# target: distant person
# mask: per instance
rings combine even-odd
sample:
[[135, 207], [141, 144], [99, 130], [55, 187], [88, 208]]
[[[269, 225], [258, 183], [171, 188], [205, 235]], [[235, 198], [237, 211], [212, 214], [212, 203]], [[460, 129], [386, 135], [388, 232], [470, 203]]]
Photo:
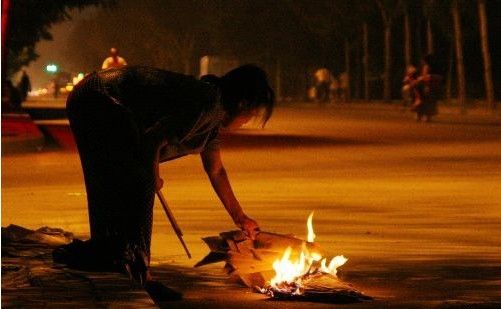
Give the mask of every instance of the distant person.
[[115, 68], [119, 68], [127, 65], [127, 62], [123, 59], [125, 58], [120, 57], [117, 49], [113, 47], [113, 48], [110, 49], [110, 56], [105, 59], [102, 65], [102, 69]]
[[313, 102], [317, 100], [316, 89], [316, 87], [315, 86], [311, 86], [307, 88], [307, 100]]
[[260, 117], [264, 125], [272, 113], [275, 100], [264, 71], [253, 65], [243, 65], [219, 77], [207, 75], [198, 80], [190, 76], [148, 67], [134, 66], [105, 70], [90, 74], [77, 84], [67, 100], [67, 112], [82, 164], [87, 193], [91, 238], [85, 242], [77, 242], [56, 250], [53, 259], [79, 268], [96, 269], [126, 272], [140, 282], [148, 277], [153, 209], [155, 193], [163, 187], [163, 181], [159, 173], [159, 163], [175, 159], [190, 154], [200, 154], [203, 165], [214, 190], [232, 219], [251, 239], [258, 232], [258, 224], [245, 214], [234, 194], [221, 159], [218, 136], [220, 129], [237, 129], [253, 118]]
[[326, 68], [321, 68], [317, 70], [316, 70], [314, 74], [315, 81], [316, 95], [317, 101], [323, 103], [327, 102], [329, 100], [330, 86], [330, 78], [331, 74], [329, 70]]
[[53, 84], [54, 89], [54, 93], [53, 94], [55, 99], [57, 99], [59, 97], [60, 91], [60, 85], [59, 78], [57, 75], [53, 80], [52, 84]]
[[432, 117], [438, 113], [437, 104], [441, 95], [443, 78], [439, 73], [437, 64], [435, 58], [431, 55], [426, 55], [422, 60], [421, 74], [415, 82], [411, 82], [415, 90], [416, 89], [419, 95], [414, 104], [413, 109], [416, 113], [416, 120], [420, 122], [423, 118], [427, 122], [432, 121]]
[[339, 79], [335, 76], [331, 76], [330, 90], [330, 94], [331, 102], [335, 103], [336, 102], [337, 102], [339, 98], [339, 94], [340, 84]]
[[2, 112], [10, 112], [19, 111], [21, 107], [22, 100], [21, 99], [21, 94], [18, 88], [16, 88], [10, 80], [7, 80], [2, 83]]
[[19, 84], [18, 83], [18, 88], [20, 91], [21, 96], [21, 100], [24, 102], [26, 100], [28, 93], [32, 90], [31, 85], [30, 79], [25, 70], [24, 71], [23, 69], [22, 74]]
[[349, 89], [349, 77], [347, 73], [348, 72], [344, 72], [339, 75], [339, 80], [340, 88], [339, 86], [340, 92], [340, 98], [342, 102], [348, 102], [350, 98]]
[[402, 82], [402, 102], [405, 110], [408, 106], [412, 106], [416, 104], [420, 104], [421, 100], [420, 94], [414, 86], [413, 86], [419, 77], [419, 73], [417, 69], [414, 65], [409, 65], [406, 69], [406, 73]]

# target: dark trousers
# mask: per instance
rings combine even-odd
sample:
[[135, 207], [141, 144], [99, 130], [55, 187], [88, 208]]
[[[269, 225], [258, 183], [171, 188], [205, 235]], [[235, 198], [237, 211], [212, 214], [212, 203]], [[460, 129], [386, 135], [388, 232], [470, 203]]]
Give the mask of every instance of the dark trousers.
[[113, 259], [133, 259], [138, 254], [145, 255], [149, 262], [152, 227], [153, 206], [155, 193], [155, 179], [153, 165], [143, 153], [141, 135], [132, 117], [124, 107], [116, 103], [108, 96], [95, 90], [78, 88], [70, 96], [67, 103], [67, 112], [73, 134], [77, 144], [84, 175], [87, 194], [91, 237], [91, 241], [98, 243], [100, 248], [105, 248], [103, 253]]

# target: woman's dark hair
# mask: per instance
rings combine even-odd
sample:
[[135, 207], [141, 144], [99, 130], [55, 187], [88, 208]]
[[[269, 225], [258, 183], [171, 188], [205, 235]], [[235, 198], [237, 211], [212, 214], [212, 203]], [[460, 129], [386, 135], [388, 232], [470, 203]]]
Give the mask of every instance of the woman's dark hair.
[[266, 74], [261, 68], [251, 64], [247, 64], [239, 67], [228, 72], [217, 81], [215, 76], [211, 75], [204, 77], [207, 81], [217, 84], [221, 87], [222, 93], [222, 103], [230, 119], [232, 119], [243, 113], [258, 109], [262, 109], [264, 112], [261, 120], [263, 125], [268, 121], [272, 114], [275, 102], [274, 92], [269, 85]]
[[214, 85], [218, 87], [222, 86], [221, 85], [220, 78], [217, 76], [213, 74], [208, 74], [200, 77], [200, 80]]

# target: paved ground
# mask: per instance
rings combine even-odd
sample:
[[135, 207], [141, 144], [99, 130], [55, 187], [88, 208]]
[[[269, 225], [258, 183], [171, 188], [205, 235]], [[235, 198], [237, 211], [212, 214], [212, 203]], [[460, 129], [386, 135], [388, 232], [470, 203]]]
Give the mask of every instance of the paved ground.
[[[501, 304], [501, 117], [444, 113], [431, 124], [413, 122], [411, 114], [391, 109], [360, 105], [353, 109], [342, 106], [319, 108], [304, 105], [298, 108], [280, 107], [265, 130], [249, 128], [226, 140], [223, 158], [237, 195], [246, 211], [266, 230], [303, 236], [309, 211], [315, 211], [314, 226], [319, 244], [333, 254], [342, 254], [349, 258], [339, 276], [377, 299], [370, 304], [350, 305], [355, 307], [394, 306], [459, 306], [475, 304], [487, 307]], [[227, 280], [219, 265], [195, 270], [191, 266], [208, 252], [199, 238], [234, 228], [232, 223], [212, 191], [197, 156], [191, 156], [163, 165], [161, 171], [166, 183], [164, 192], [182, 228], [194, 258], [188, 261], [160, 209], [156, 204], [152, 255], [155, 276], [163, 282], [185, 292], [185, 301], [168, 305], [169, 308], [204, 307], [300, 307], [305, 304], [271, 302]], [[2, 158], [2, 226], [13, 223], [31, 228], [47, 225], [71, 231], [83, 237], [88, 237], [85, 191], [77, 154], [48, 149], [39, 153], [9, 155]], [[307, 304], [315, 309], [323, 304]]]

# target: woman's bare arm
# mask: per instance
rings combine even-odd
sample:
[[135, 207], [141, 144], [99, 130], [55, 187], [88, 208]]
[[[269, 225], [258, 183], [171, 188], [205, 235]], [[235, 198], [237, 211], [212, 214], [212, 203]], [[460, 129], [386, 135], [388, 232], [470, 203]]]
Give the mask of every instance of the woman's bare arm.
[[226, 209], [235, 223], [247, 233], [250, 238], [254, 238], [255, 235], [258, 229], [257, 223], [246, 215], [235, 196], [230, 184], [227, 174], [222, 162], [220, 152], [219, 150], [208, 150], [202, 152], [201, 156], [204, 168], [216, 193]]

